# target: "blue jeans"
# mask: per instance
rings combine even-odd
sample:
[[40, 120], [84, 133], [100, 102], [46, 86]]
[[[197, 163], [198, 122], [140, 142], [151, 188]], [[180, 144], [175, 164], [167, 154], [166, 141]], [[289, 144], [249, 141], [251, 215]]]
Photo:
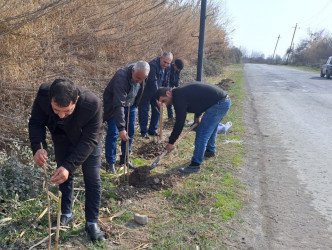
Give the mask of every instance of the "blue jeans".
[[[102, 149], [102, 145], [101, 143], [95, 147], [95, 148], [82, 165], [83, 176], [85, 185], [85, 217], [87, 222], [98, 222], [99, 211], [101, 199], [101, 187], [100, 170]], [[59, 185], [59, 188], [62, 193], [61, 211], [63, 215], [64, 214], [72, 213], [72, 209], [74, 198], [74, 174], [70, 173], [68, 179], [63, 183]], [[60, 157], [56, 159], [58, 167], [62, 165], [61, 163], [66, 157]], [[66, 156], [62, 154], [61, 156]], [[71, 152], [67, 152], [67, 154]]]
[[[108, 128], [106, 137], [105, 142], [105, 153], [106, 161], [111, 164], [116, 162], [116, 152], [117, 140], [119, 133], [118, 129], [116, 125], [115, 119], [112, 117], [112, 118], [108, 120]], [[133, 140], [133, 138], [135, 131], [136, 109], [134, 104], [130, 107], [129, 116], [129, 127], [127, 132], [130, 139], [129, 140], [129, 155], [131, 152], [131, 147]], [[124, 162], [126, 150], [126, 142], [122, 140], [121, 141], [121, 151], [122, 153], [120, 157], [120, 162]], [[125, 130], [126, 128], [127, 131], [128, 113], [128, 107], [124, 107], [126, 126]]]
[[[151, 134], [155, 134], [158, 128], [159, 124], [159, 117], [160, 115], [159, 110], [160, 110], [155, 98], [153, 97], [146, 102], [140, 102], [139, 106], [138, 107], [139, 114], [138, 114], [141, 133], [143, 135], [148, 133]], [[151, 106], [151, 117], [149, 129], [147, 129], [148, 122], [149, 118], [149, 114], [150, 104]]]
[[172, 106], [174, 105], [170, 104], [166, 106], [168, 107], [167, 108], [168, 118], [173, 118], [173, 110]]
[[212, 106], [206, 110], [201, 120], [201, 122], [196, 131], [195, 146], [194, 153], [191, 161], [199, 164], [203, 163], [204, 155], [206, 149], [212, 152], [216, 151], [215, 147], [215, 143], [217, 134], [217, 130], [219, 122], [221, 121], [228, 111], [231, 105], [231, 100], [220, 102]]

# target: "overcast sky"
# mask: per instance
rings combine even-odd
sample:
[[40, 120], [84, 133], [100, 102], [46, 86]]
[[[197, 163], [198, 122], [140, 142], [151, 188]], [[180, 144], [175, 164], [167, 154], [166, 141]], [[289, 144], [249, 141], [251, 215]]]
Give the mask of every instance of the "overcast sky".
[[252, 51], [264, 53], [265, 57], [272, 56], [279, 36], [280, 37], [275, 53], [283, 57], [290, 46], [296, 23], [297, 27], [294, 38], [295, 48], [301, 39], [308, 37], [308, 27], [313, 31], [317, 31], [324, 29], [331, 34], [332, 32], [332, 0], [223, 0], [222, 3], [231, 22], [230, 26], [236, 30], [230, 35], [233, 45], [237, 47], [245, 47], [250, 55]]

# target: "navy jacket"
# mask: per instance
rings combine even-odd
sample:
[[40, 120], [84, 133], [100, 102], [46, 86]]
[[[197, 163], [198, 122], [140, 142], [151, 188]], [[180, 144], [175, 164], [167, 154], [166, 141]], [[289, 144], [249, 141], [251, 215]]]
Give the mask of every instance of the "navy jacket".
[[[114, 117], [117, 127], [120, 131], [125, 130], [125, 121], [124, 108], [127, 95], [130, 91], [131, 87], [132, 75], [132, 69], [134, 65], [131, 64], [124, 67], [117, 71], [108, 84], [103, 94], [104, 113], [103, 118], [104, 121], [108, 121], [110, 118]], [[144, 88], [144, 84], [143, 83], [136, 97], [135, 101], [135, 105], [137, 106], [142, 96]]]
[[164, 80], [165, 81], [161, 82], [162, 73], [162, 69], [160, 65], [160, 57], [158, 57], [149, 62], [150, 68], [150, 70], [146, 84], [142, 97], [141, 101], [143, 102], [147, 102], [152, 98], [154, 97], [157, 91], [160, 87], [165, 86], [165, 87], [169, 86], [169, 80], [170, 68], [166, 68], [165, 71], [165, 75]]
[[102, 123], [102, 102], [97, 96], [88, 90], [78, 86], [79, 92], [79, 98], [72, 114], [63, 120], [63, 125], [64, 133], [60, 133], [57, 124], [60, 119], [53, 111], [49, 97], [49, 89], [52, 83], [43, 83], [40, 87], [32, 108], [31, 116], [29, 120], [29, 137], [33, 154], [40, 148], [40, 141], [47, 149], [46, 138], [46, 126], [50, 132], [54, 144], [56, 161], [72, 173], [85, 161], [95, 148], [101, 141], [103, 132]]

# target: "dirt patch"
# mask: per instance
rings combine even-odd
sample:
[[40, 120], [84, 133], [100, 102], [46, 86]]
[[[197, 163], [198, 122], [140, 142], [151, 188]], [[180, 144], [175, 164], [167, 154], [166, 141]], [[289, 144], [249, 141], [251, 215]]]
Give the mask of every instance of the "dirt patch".
[[223, 89], [223, 90], [227, 90], [226, 91], [230, 89], [232, 83], [233, 85], [234, 83], [235, 82], [231, 79], [227, 78], [228, 79], [223, 79], [217, 84], [215, 85]]
[[137, 156], [138, 154], [141, 158], [148, 159], [153, 159], [159, 156], [165, 149], [165, 143], [157, 143], [159, 142], [150, 141], [150, 142], [143, 144], [141, 147], [137, 148]]
[[152, 170], [151, 166], [141, 166], [136, 169], [129, 174], [129, 179], [127, 183], [122, 180], [122, 182], [115, 191], [116, 195], [119, 200], [124, 200], [132, 198], [137, 199], [141, 199], [140, 195], [156, 191], [164, 190], [168, 189], [172, 187], [180, 180], [180, 176], [176, 175], [172, 175], [168, 173], [166, 174], [151, 174], [151, 170]]
[[164, 121], [163, 125], [163, 129], [170, 130], [172, 131], [175, 123], [175, 118], [171, 119], [169, 119], [165, 121]]

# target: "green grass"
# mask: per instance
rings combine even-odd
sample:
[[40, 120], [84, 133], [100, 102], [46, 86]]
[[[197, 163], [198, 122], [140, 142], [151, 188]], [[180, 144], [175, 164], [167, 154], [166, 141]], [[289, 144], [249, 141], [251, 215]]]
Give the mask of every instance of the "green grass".
[[[240, 223], [240, 221], [231, 220], [241, 208], [243, 198], [241, 194], [244, 188], [236, 177], [238, 169], [242, 162], [245, 151], [243, 145], [235, 143], [223, 144], [224, 140], [242, 140], [245, 132], [242, 122], [242, 102], [245, 96], [243, 85], [242, 65], [235, 65], [225, 71], [225, 75], [218, 78], [211, 79], [210, 83], [216, 83], [220, 82], [221, 78], [230, 78], [235, 82], [227, 92], [231, 96], [232, 102], [232, 107], [222, 122], [232, 121], [233, 125], [231, 129], [232, 132], [225, 135], [218, 135], [217, 144], [218, 157], [204, 161], [202, 167], [202, 172], [185, 178], [184, 182], [171, 190], [163, 191], [162, 196], [166, 198], [168, 202], [169, 214], [168, 223], [150, 225], [152, 234], [150, 239], [153, 243], [153, 249], [192, 249], [198, 246], [203, 249], [226, 249], [223, 243], [222, 238], [225, 233], [229, 234], [225, 226], [225, 222]], [[184, 138], [178, 145], [178, 157], [188, 160], [191, 158], [193, 138]]]

